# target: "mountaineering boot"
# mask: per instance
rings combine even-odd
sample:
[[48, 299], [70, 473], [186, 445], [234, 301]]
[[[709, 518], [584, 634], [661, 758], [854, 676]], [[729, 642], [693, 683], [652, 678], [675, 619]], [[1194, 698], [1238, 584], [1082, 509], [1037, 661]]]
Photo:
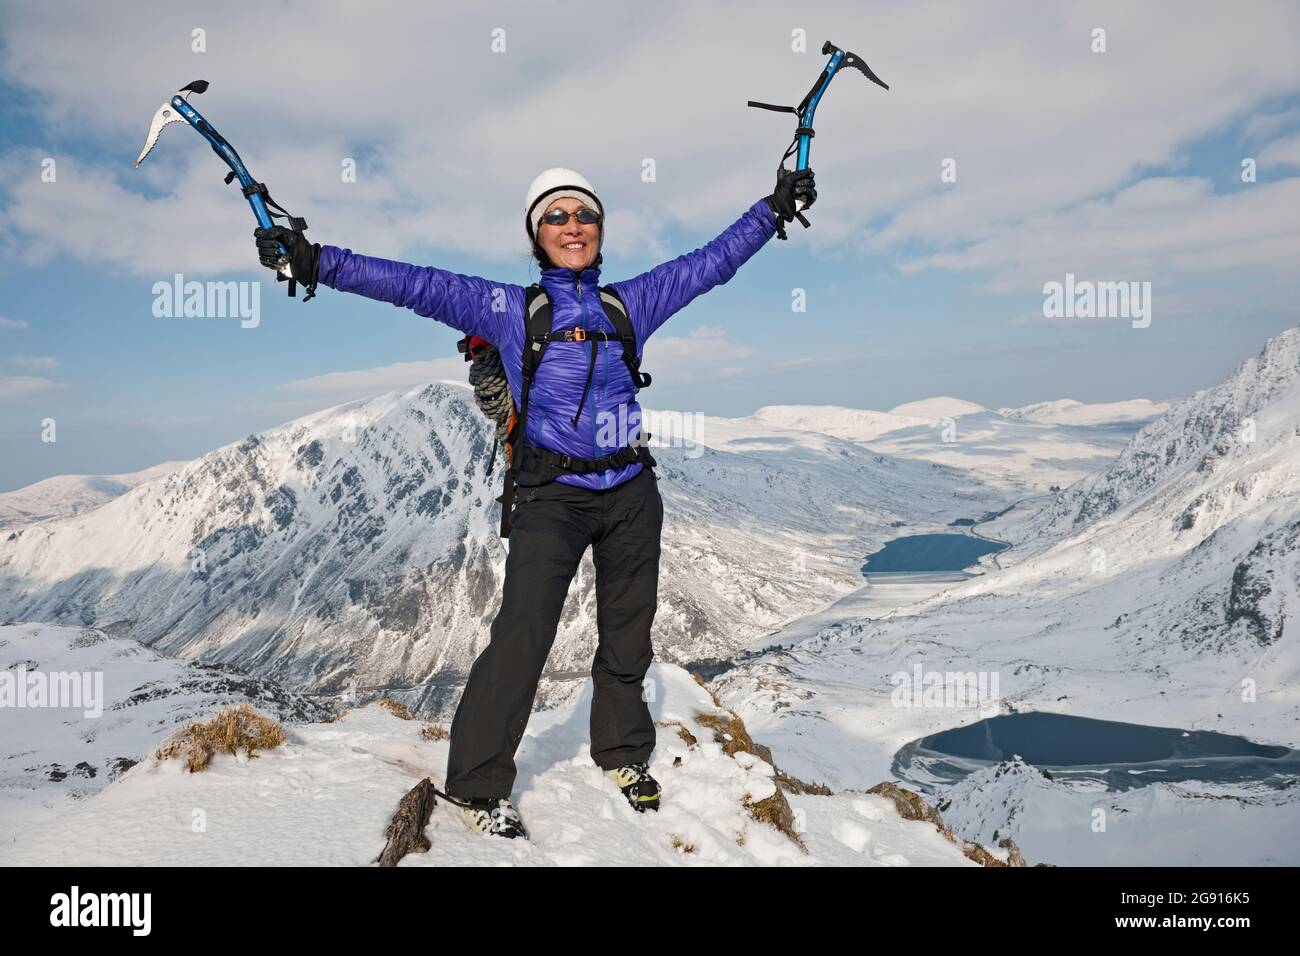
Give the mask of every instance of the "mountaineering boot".
[[639, 812], [650, 810], [655, 811], [659, 810], [660, 790], [658, 783], [650, 774], [646, 763], [639, 763], [605, 771], [606, 775], [619, 787], [633, 809]]
[[490, 834], [506, 838], [527, 837], [521, 818], [510, 800], [506, 798], [468, 798], [460, 801], [462, 818], [469, 829], [475, 832]]

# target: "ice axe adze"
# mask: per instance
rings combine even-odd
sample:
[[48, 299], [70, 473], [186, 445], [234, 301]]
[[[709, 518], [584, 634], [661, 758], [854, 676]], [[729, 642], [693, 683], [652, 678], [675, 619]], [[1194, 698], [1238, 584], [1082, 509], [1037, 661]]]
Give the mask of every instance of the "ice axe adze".
[[[173, 123], [186, 122], [207, 139], [213, 150], [231, 169], [224, 179], [227, 185], [237, 178], [248, 201], [260, 225], [264, 228], [272, 228], [274, 218], [284, 218], [290, 229], [301, 234], [308, 228], [305, 219], [292, 216], [270, 197], [265, 184], [256, 182], [248, 171], [235, 149], [188, 101], [188, 93], [201, 94], [210, 86], [206, 80], [196, 80], [183, 87], [158, 109], [153, 119], [145, 144], [135, 163], [137, 169], [156, 144], [163, 128]], [[286, 250], [281, 245], [282, 258], [277, 272], [289, 281], [288, 292], [291, 297], [295, 295], [296, 280], [291, 271]], [[303, 301], [313, 298], [310, 289]]]
[[[822, 96], [839, 69], [845, 67], [857, 69], [868, 79], [885, 89], [890, 89], [870, 68], [860, 56], [839, 49], [828, 41], [822, 47], [822, 54], [830, 57], [819, 78], [797, 107], [780, 106], [748, 100], [748, 106], [780, 112], [794, 113], [799, 121], [794, 139], [782, 158], [778, 168], [783, 168], [786, 160], [797, 151], [796, 171], [807, 169], [809, 165], [810, 141], [814, 134], [813, 125], [814, 114]], [[796, 212], [796, 216], [806, 229], [811, 224], [801, 212]], [[778, 233], [781, 239], [786, 239], [782, 223], [778, 219]], [[797, 209], [803, 209], [803, 200], [797, 200]]]

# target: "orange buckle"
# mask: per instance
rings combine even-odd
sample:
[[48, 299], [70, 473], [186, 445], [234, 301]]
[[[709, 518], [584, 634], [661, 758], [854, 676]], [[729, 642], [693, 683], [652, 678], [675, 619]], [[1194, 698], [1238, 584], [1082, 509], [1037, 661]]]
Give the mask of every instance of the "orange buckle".
[[573, 341], [582, 342], [586, 340], [585, 330], [580, 327], [576, 327], [572, 330], [574, 335]]

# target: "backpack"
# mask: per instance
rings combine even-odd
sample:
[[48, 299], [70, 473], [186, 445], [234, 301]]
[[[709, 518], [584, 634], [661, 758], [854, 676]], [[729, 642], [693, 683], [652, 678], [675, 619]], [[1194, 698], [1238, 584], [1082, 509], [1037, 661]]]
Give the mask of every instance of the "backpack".
[[578, 327], [552, 332], [553, 313], [549, 295], [536, 283], [525, 290], [525, 337], [523, 353], [523, 389], [517, 404], [512, 396], [498, 349], [481, 337], [466, 335], [457, 346], [471, 365], [469, 380], [474, 389], [476, 405], [497, 428], [487, 474], [491, 474], [498, 444], [504, 444], [510, 465], [505, 476], [503, 494], [497, 500], [502, 504], [501, 537], [508, 538], [517, 477], [525, 479], [524, 484], [533, 485], [545, 483], [560, 475], [597, 472], [638, 461], [651, 468], [656, 464], [645, 444], [651, 436], [642, 430], [636, 442], [616, 452], [594, 459], [578, 459], [525, 444], [524, 435], [530, 389], [545, 352], [552, 341], [619, 341], [622, 345], [622, 357], [629, 370], [635, 390], [650, 386], [652, 376], [641, 371], [635, 330], [622, 300], [609, 286], [599, 289], [605, 312], [617, 332], [587, 331]]

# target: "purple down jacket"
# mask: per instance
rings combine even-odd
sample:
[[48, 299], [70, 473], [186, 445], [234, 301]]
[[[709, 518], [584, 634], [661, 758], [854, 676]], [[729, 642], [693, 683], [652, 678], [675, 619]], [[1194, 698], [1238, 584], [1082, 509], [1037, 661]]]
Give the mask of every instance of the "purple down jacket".
[[[321, 245], [318, 283], [404, 307], [497, 345], [517, 407], [522, 390], [522, 350], [524, 339], [525, 288], [438, 269], [360, 255], [335, 246]], [[616, 341], [550, 342], [532, 385], [525, 435], [528, 444], [581, 458], [595, 458], [616, 452], [637, 435], [641, 414], [635, 389], [617, 340]], [[775, 234], [775, 215], [765, 200], [759, 200], [725, 231], [701, 248], [662, 264], [634, 278], [610, 284], [625, 303], [640, 346], [670, 317], [709, 289], [725, 282]], [[616, 330], [601, 308], [599, 268], [579, 272], [558, 268], [543, 270], [540, 281], [553, 303], [553, 329]], [[597, 473], [563, 475], [555, 480], [594, 490], [611, 488], [638, 475], [644, 465], [635, 462]], [[582, 408], [578, 407], [594, 349], [596, 353], [591, 385]]]

